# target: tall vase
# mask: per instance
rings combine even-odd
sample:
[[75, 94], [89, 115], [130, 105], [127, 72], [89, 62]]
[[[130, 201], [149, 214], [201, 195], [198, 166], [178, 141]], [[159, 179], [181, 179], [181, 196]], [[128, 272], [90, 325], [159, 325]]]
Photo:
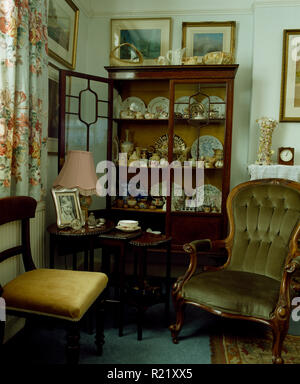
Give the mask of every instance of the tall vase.
[[257, 120], [257, 122], [260, 128], [259, 149], [258, 154], [258, 158], [256, 162], [256, 164], [263, 165], [268, 165], [272, 164], [272, 160], [271, 159], [274, 152], [272, 149], [272, 135], [275, 128], [278, 124], [279, 123], [275, 120], [270, 118], [261, 118]]

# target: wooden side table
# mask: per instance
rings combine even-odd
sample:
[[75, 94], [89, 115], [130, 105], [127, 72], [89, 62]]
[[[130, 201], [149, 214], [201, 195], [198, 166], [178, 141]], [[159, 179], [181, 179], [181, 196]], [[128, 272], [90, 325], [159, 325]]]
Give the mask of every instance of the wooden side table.
[[116, 264], [118, 267], [116, 284], [118, 289], [118, 294], [116, 300], [118, 302], [119, 314], [118, 312], [119, 326], [119, 336], [123, 336], [123, 323], [124, 301], [123, 294], [124, 290], [125, 274], [125, 260], [128, 242], [139, 237], [142, 233], [141, 231], [127, 232], [122, 232], [118, 230], [114, 229], [113, 230], [99, 235], [96, 240], [96, 245], [102, 248], [102, 271], [111, 277], [110, 270], [110, 256], [107, 251], [112, 248], [119, 251], [115, 254], [118, 258]]
[[114, 228], [114, 224], [112, 221], [108, 220], [103, 226], [94, 228], [89, 228], [86, 226], [78, 230], [74, 230], [71, 228], [63, 228], [61, 229], [57, 227], [56, 223], [50, 225], [47, 229], [50, 235], [50, 268], [54, 268], [54, 260], [59, 248], [63, 249], [66, 253], [68, 252], [73, 254], [73, 269], [77, 270], [77, 253], [80, 251], [84, 251], [84, 270], [94, 270], [94, 250], [96, 246], [95, 240], [99, 235], [110, 231]]
[[[165, 235], [156, 235], [144, 232], [142, 235], [135, 239], [130, 241], [129, 244], [133, 248], [134, 252], [137, 256], [137, 284], [134, 288], [134, 295], [130, 295], [129, 291], [127, 295], [131, 296], [138, 310], [137, 327], [137, 336], [138, 340], [142, 340], [142, 326], [144, 313], [149, 306], [157, 302], [161, 299], [165, 304], [165, 312], [166, 322], [168, 322], [169, 316], [169, 302], [170, 296], [171, 274], [171, 242], [172, 238]], [[166, 271], [165, 280], [166, 290], [165, 295], [159, 298], [155, 297], [157, 293], [154, 288], [147, 284], [146, 278], [147, 276], [147, 250], [150, 248], [161, 248], [159, 247], [166, 248]]]

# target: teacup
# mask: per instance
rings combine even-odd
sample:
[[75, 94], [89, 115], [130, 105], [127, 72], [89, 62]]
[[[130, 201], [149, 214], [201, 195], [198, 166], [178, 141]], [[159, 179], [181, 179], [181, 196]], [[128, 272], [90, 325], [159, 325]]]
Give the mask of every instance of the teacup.
[[131, 119], [135, 118], [135, 113], [133, 111], [129, 110], [124, 110], [122, 111], [121, 111], [120, 115], [122, 119]]
[[138, 227], [139, 222], [134, 220], [121, 220], [118, 222], [118, 226], [121, 227], [127, 228], [130, 229]]
[[158, 65], [167, 65], [168, 63], [168, 59], [164, 56], [159, 56], [157, 60]]
[[138, 119], [143, 119], [144, 117], [143, 113], [140, 111], [136, 111], [135, 114], [135, 118]]
[[146, 118], [144, 119], [154, 119], [155, 118], [155, 114], [154, 113], [146, 112], [144, 117]]

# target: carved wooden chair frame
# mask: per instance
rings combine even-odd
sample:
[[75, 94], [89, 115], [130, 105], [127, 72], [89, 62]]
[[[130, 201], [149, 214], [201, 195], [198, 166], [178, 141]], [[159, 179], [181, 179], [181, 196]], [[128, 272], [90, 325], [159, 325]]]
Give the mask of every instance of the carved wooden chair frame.
[[256, 317], [247, 316], [228, 313], [191, 301], [185, 300], [181, 293], [183, 286], [192, 276], [196, 270], [199, 252], [204, 252], [213, 249], [226, 249], [228, 256], [227, 260], [224, 265], [219, 267], [205, 266], [203, 271], [216, 271], [224, 269], [229, 265], [231, 258], [235, 227], [233, 216], [232, 201], [237, 192], [248, 185], [263, 184], [276, 184], [285, 185], [297, 190], [300, 192], [300, 183], [282, 179], [265, 179], [247, 182], [239, 185], [234, 188], [229, 195], [227, 201], [227, 212], [229, 220], [229, 234], [227, 238], [223, 240], [217, 240], [211, 241], [207, 239], [199, 240], [183, 245], [184, 251], [190, 255], [190, 262], [187, 270], [183, 276], [179, 277], [173, 286], [172, 295], [176, 313], [176, 323], [169, 327], [173, 342], [178, 344], [178, 335], [183, 325], [184, 311], [185, 304], [191, 304], [199, 307], [211, 313], [224, 317], [236, 319], [244, 319], [262, 323], [272, 328], [273, 335], [272, 356], [273, 363], [278, 364], [284, 363], [281, 354], [284, 339], [288, 331], [291, 308], [290, 288], [292, 276], [296, 269], [300, 269], [300, 252], [298, 246], [298, 242], [300, 238], [300, 222], [295, 228], [289, 243], [289, 251], [286, 259], [281, 282], [278, 302], [269, 320]]

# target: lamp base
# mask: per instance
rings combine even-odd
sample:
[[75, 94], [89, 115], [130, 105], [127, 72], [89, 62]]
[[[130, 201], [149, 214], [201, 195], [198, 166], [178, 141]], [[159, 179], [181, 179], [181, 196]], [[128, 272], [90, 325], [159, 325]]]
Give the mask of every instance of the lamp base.
[[92, 200], [91, 196], [85, 196], [80, 194], [79, 197], [81, 209], [82, 211], [85, 224], [87, 223], [88, 217], [88, 210], [92, 202]]

